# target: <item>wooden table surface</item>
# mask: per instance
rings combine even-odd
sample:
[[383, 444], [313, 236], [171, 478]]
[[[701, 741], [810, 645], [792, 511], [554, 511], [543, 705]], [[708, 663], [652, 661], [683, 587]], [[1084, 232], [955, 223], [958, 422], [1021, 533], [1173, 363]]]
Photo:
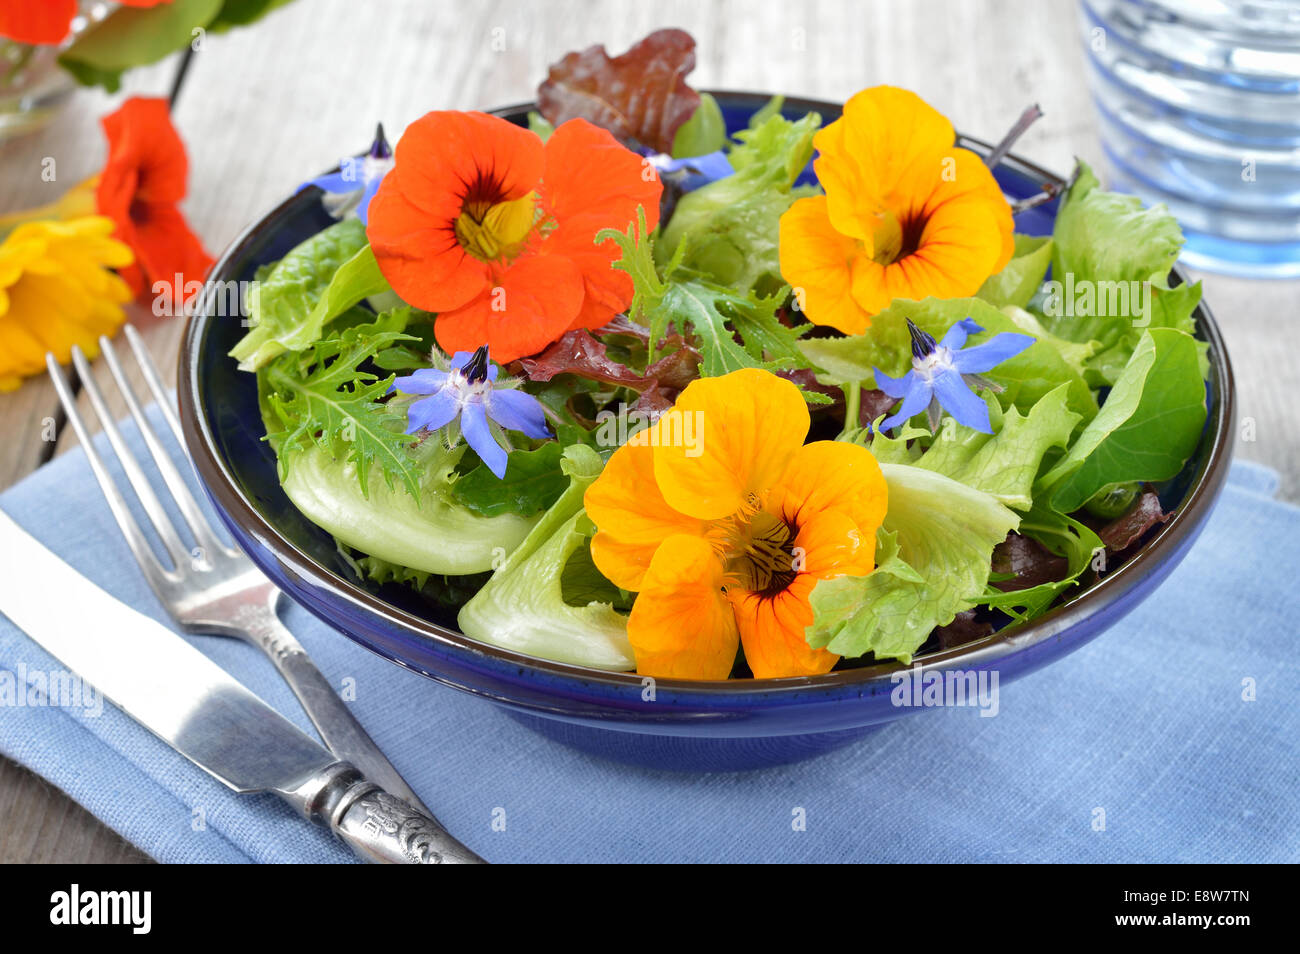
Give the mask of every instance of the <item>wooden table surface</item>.
[[[1073, 0], [825, 0], [794, 4], [782, 0], [543, 0], [386, 0], [359, 5], [355, 0], [298, 0], [252, 28], [207, 38], [192, 64], [174, 116], [190, 154], [188, 218], [213, 254], [305, 179], [366, 145], [376, 120], [384, 121], [394, 140], [404, 126], [431, 108], [487, 108], [531, 99], [548, 63], [570, 50], [601, 42], [617, 53], [654, 28], [677, 25], [690, 31], [699, 43], [693, 86], [706, 88], [776, 91], [841, 101], [861, 88], [885, 82], [913, 89], [970, 133], [995, 139], [1031, 101], [1047, 114], [1018, 144], [1016, 151], [1048, 168], [1068, 173], [1075, 155], [1101, 165], [1096, 122], [1085, 84]], [[1283, 497], [1300, 498], [1300, 417], [1289, 410], [1300, 376], [1291, 322], [1300, 320], [1300, 282], [1252, 282], [1201, 274], [1237, 371], [1240, 422], [1237, 454], [1280, 470]], [[45, 203], [100, 167], [105, 151], [97, 121], [126, 94], [166, 95], [175, 60], [133, 73], [118, 96], [81, 90], [47, 130], [0, 146], [0, 213]], [[0, 862], [139, 862], [149, 860], [48, 783], [0, 758]], [[48, 380], [39, 377], [0, 399], [0, 490], [77, 443], [66, 430], [52, 446], [42, 436], [43, 421], [56, 415], [57, 399]], [[174, 375], [182, 322], [136, 309], [132, 316], [166, 375]], [[57, 181], [42, 181], [42, 158], [56, 158]]]

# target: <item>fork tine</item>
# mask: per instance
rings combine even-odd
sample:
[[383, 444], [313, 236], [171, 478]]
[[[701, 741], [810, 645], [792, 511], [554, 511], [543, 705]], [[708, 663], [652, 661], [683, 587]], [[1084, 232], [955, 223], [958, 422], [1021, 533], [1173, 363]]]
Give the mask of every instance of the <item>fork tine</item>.
[[100, 456], [86, 427], [64, 372], [52, 354], [46, 354], [47, 370], [63, 407], [68, 421], [72, 426], [113, 515], [132, 553], [151, 584], [167, 576], [167, 572], [158, 560]]
[[205, 552], [225, 549], [203, 514], [184, 479], [176, 467], [171, 456], [163, 446], [143, 410], [116, 354], [112, 342], [104, 335], [99, 340], [102, 355], [155, 462], [172, 497], [200, 548]]
[[124, 327], [124, 333], [140, 366], [149, 389], [180, 446], [186, 450], [186, 445], [177, 413], [171, 398], [162, 382], [160, 373], [146, 345], [134, 326], [127, 323]]
[[183, 569], [190, 555], [144, 473], [123, 438], [96, 382], [88, 362], [79, 346], [74, 346], [72, 350], [73, 362], [103, 430], [110, 442], [131, 486], [163, 543], [177, 571]]

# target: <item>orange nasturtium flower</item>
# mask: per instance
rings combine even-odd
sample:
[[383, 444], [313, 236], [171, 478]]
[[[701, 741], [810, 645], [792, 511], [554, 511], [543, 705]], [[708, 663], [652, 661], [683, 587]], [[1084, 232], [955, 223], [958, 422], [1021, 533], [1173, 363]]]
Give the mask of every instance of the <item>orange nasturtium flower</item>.
[[[0, 36], [22, 43], [43, 45], [58, 44], [66, 38], [78, 11], [78, 0], [0, 0]], [[149, 7], [171, 2], [171, 0], [119, 0], [124, 6]]]
[[767, 371], [747, 369], [692, 382], [660, 420], [619, 447], [585, 495], [586, 512], [599, 528], [590, 545], [595, 566], [616, 585], [639, 593], [627, 626], [639, 674], [695, 679], [724, 679], [731, 672], [739, 642], [755, 677], [801, 676], [828, 672], [840, 657], [807, 644], [804, 632], [813, 619], [810, 596], [817, 581], [843, 575], [865, 575], [874, 569], [876, 533], [887, 508], [887, 489], [880, 467], [868, 449], [848, 442], [822, 441], [804, 444], [811, 418], [797, 386]]
[[826, 195], [797, 200], [780, 221], [780, 263], [783, 278], [802, 293], [802, 306], [809, 321], [859, 335], [893, 299], [952, 298], [972, 295], [1010, 260], [1014, 250], [1012, 211], [989, 169], [974, 152], [956, 147], [952, 124], [912, 92], [881, 85], [859, 92], [845, 104], [842, 117], [818, 132], [813, 143], [820, 154], [813, 166]]
[[133, 97], [101, 121], [109, 143], [108, 159], [98, 179], [96, 198], [97, 210], [117, 223], [115, 235], [135, 252], [136, 263], [121, 272], [135, 296], [153, 290], [156, 283], [170, 307], [190, 297], [213, 261], [188, 225], [177, 204], [187, 195], [188, 162], [183, 142], [171, 122], [166, 99]]
[[440, 347], [449, 354], [489, 345], [493, 358], [502, 363], [538, 352], [573, 328], [600, 328], [631, 303], [634, 289], [630, 276], [611, 267], [619, 254], [613, 241], [595, 245], [595, 234], [605, 227], [625, 230], [644, 206], [648, 229], [657, 224], [661, 183], [651, 167], [607, 132], [579, 118], [561, 124], [544, 143], [534, 132], [481, 112], [433, 111], [411, 125], [396, 145], [395, 162], [369, 208], [367, 233], [382, 273], [406, 303], [436, 313], [435, 332]]

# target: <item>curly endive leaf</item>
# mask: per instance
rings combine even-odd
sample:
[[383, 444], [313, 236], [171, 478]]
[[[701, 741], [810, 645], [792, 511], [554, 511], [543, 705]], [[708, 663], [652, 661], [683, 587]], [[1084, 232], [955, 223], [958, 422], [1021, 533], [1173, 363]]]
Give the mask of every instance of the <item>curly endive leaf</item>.
[[368, 477], [371, 466], [379, 466], [390, 489], [398, 482], [414, 497], [420, 497], [420, 466], [407, 450], [418, 438], [404, 433], [405, 414], [378, 401], [396, 376], [383, 377], [359, 369], [360, 364], [384, 348], [411, 338], [393, 327], [397, 322], [395, 317], [382, 317], [374, 323], [350, 327], [337, 335], [318, 343], [303, 356], [287, 355], [264, 370], [266, 406], [282, 426], [268, 437], [279, 450], [282, 471], [288, 469], [293, 449], [314, 444], [338, 460], [353, 465], [363, 497], [369, 494]]

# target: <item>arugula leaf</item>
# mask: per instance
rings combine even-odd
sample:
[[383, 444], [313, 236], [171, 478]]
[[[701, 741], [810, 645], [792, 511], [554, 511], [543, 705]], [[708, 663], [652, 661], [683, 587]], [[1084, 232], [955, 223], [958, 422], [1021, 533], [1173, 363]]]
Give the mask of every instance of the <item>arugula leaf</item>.
[[561, 467], [571, 484], [521, 543], [497, 569], [484, 587], [460, 610], [458, 621], [461, 631], [472, 638], [516, 651], [559, 661], [605, 669], [626, 670], [635, 668], [635, 658], [626, 633], [627, 620], [608, 603], [595, 602], [579, 607], [565, 602], [563, 588], [564, 570], [574, 553], [588, 542], [582, 496], [603, 468], [603, 461], [593, 448], [580, 444], [565, 449]]
[[809, 645], [852, 658], [871, 652], [879, 659], [895, 658], [907, 664], [935, 627], [951, 622], [957, 613], [977, 605], [988, 584], [993, 548], [1020, 524], [1019, 517], [987, 494], [923, 468], [901, 464], [881, 464], [889, 491], [889, 505], [878, 537], [877, 568], [868, 575], [819, 581], [810, 596], [815, 619], [805, 632]]
[[505, 477], [499, 479], [484, 465], [480, 465], [458, 479], [452, 487], [453, 499], [471, 511], [488, 517], [511, 512], [528, 518], [548, 508], [558, 499], [570, 482], [560, 469], [563, 448], [556, 441], [548, 441], [534, 450], [514, 450], [508, 457]]
[[[785, 296], [784, 291], [765, 297], [751, 291], [737, 292], [698, 278], [678, 278], [679, 256], [671, 260], [662, 279], [654, 264], [653, 241], [647, 233], [644, 210], [638, 210], [638, 221], [630, 225], [626, 233], [606, 228], [596, 235], [597, 244], [611, 239], [621, 248], [621, 258], [612, 266], [629, 274], [634, 281], [634, 297], [628, 312], [631, 319], [648, 325], [650, 342], [662, 341], [671, 326], [684, 336], [694, 334], [699, 338], [703, 375], [712, 377], [743, 368], [788, 368], [809, 366], [796, 342], [806, 329], [787, 329], [775, 315]], [[737, 341], [735, 332], [740, 330], [743, 340]]]
[[265, 280], [250, 288], [247, 305], [251, 329], [229, 353], [239, 361], [242, 370], [256, 370], [284, 351], [298, 351], [311, 345], [319, 336], [324, 323], [376, 291], [388, 289], [368, 244], [363, 223], [351, 218], [331, 225], [294, 248], [272, 268]]
[[380, 350], [411, 337], [394, 328], [395, 323], [406, 319], [399, 313], [387, 313], [372, 324], [354, 326], [315, 344], [304, 356], [285, 356], [265, 369], [268, 407], [282, 427], [270, 437], [279, 449], [283, 481], [292, 448], [313, 444], [355, 467], [355, 475], [363, 497], [369, 497], [368, 477], [370, 466], [378, 464], [389, 487], [400, 482], [414, 498], [420, 495], [419, 466], [408, 450], [419, 438], [403, 433], [406, 418], [403, 410], [380, 402], [396, 375], [381, 378], [358, 367]]
[[190, 44], [196, 35], [194, 31], [207, 27], [217, 17], [224, 0], [173, 0], [153, 7], [120, 7], [82, 32], [58, 57], [59, 64], [84, 86], [101, 85], [111, 94], [119, 89], [123, 72], [133, 67], [151, 64]]
[[1175, 476], [1196, 447], [1207, 415], [1205, 388], [1200, 372], [1200, 356], [1196, 341], [1182, 331], [1160, 328], [1146, 331], [1099, 413], [1085, 428], [1066, 455], [1041, 480], [1042, 488], [1051, 491], [1051, 505], [1063, 513], [1074, 512], [1105, 486], [1128, 481], [1159, 481]]
[[775, 113], [759, 126], [736, 133], [739, 144], [731, 150], [728, 157], [736, 173], [682, 196], [664, 230], [656, 251], [661, 266], [680, 252], [680, 263], [716, 285], [747, 292], [765, 278], [780, 283], [779, 250], [779, 219], [798, 196], [815, 193], [815, 188], [792, 188], [813, 154], [812, 139], [821, 121], [817, 113], [810, 113], [794, 123]]
[[989, 277], [975, 296], [999, 307], [1011, 305], [1023, 308], [1040, 288], [1052, 259], [1053, 244], [1051, 238], [1015, 234], [1015, 251], [1012, 258], [1001, 272]]

